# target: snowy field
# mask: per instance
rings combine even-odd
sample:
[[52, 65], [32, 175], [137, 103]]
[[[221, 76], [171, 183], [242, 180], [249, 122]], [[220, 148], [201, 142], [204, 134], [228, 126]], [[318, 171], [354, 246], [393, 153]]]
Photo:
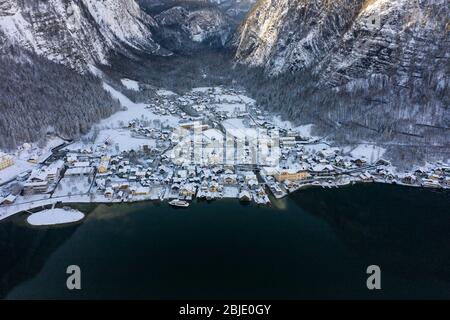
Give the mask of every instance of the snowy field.
[[221, 103], [215, 105], [215, 109], [220, 112], [234, 113], [232, 112], [237, 111], [241, 112], [245, 111], [245, 104], [241, 103]]
[[104, 89], [111, 93], [113, 98], [118, 99], [121, 105], [128, 109], [125, 111], [121, 111], [117, 112], [110, 117], [101, 121], [99, 125], [100, 128], [115, 128], [120, 127], [121, 124], [126, 124], [130, 121], [137, 119], [144, 119], [146, 118], [152, 120], [158, 118], [162, 124], [166, 124], [174, 127], [178, 126], [179, 118], [174, 116], [168, 116], [156, 115], [148, 109], [145, 108], [149, 105], [148, 104], [142, 103], [135, 103], [122, 93], [116, 90], [108, 84], [104, 83]]
[[238, 198], [239, 192], [239, 187], [235, 186], [224, 186], [223, 189], [223, 197], [226, 198]]
[[193, 88], [191, 91], [191, 92], [196, 93], [206, 93], [211, 89], [213, 88], [211, 87], [199, 87], [197, 88]]
[[125, 151], [135, 150], [136, 151], [142, 148], [143, 145], [147, 145], [152, 148], [156, 146], [156, 140], [152, 139], [133, 137], [131, 131], [126, 129], [107, 129], [101, 131], [98, 136], [95, 142], [96, 145], [102, 145], [106, 141], [108, 141], [110, 145], [114, 145], [114, 149], [111, 151], [114, 153]]
[[84, 214], [82, 212], [75, 210], [66, 210], [57, 208], [55, 209], [51, 209], [45, 210], [35, 213], [31, 215], [27, 218], [27, 222], [32, 225], [37, 226], [45, 226], [63, 224], [76, 222], [81, 220], [84, 218]]
[[304, 146], [306, 152], [313, 153], [327, 149], [331, 148], [330, 147], [328, 144], [322, 143], [318, 143], [314, 144], [309, 144]]
[[258, 135], [258, 131], [257, 130], [253, 128], [249, 128], [248, 124], [247, 126], [245, 120], [241, 118], [231, 118], [222, 122], [223, 127], [225, 128], [227, 132], [236, 138], [239, 139], [243, 140], [247, 138], [248, 139], [253, 140], [257, 139]]
[[52, 197], [61, 197], [80, 194], [86, 194], [90, 188], [91, 182], [89, 182], [89, 177], [85, 176], [68, 176], [61, 179], [59, 183], [54, 192]]
[[223, 127], [228, 130], [233, 129], [243, 129], [248, 128], [248, 125], [246, 125], [244, 119], [240, 118], [229, 118], [231, 119], [227, 119], [222, 122]]
[[348, 147], [344, 148], [345, 153], [346, 152], [350, 152], [351, 156], [355, 158], [363, 158], [367, 159], [370, 163], [373, 163], [382, 158], [387, 149], [374, 145], [368, 144], [361, 144], [356, 147]]
[[[151, 147], [155, 145], [155, 141], [151, 139], [136, 138], [132, 136], [130, 131], [122, 129], [127, 126], [130, 121], [137, 120], [147, 120], [151, 125], [153, 120], [158, 119], [163, 126], [177, 127], [180, 121], [179, 117], [172, 115], [157, 115], [148, 109], [148, 104], [142, 103], [135, 103], [126, 96], [109, 85], [104, 82], [104, 87], [114, 98], [118, 99], [120, 103], [126, 110], [119, 111], [107, 118], [100, 121], [96, 128], [99, 129], [99, 133], [94, 144], [101, 145], [109, 138], [110, 144], [115, 146], [117, 144], [119, 151], [139, 150], [140, 147], [145, 144]], [[79, 141], [67, 147], [67, 150], [77, 150], [86, 147], [81, 141]], [[86, 136], [92, 136], [93, 130]], [[114, 148], [111, 153], [118, 152]]]
[[309, 137], [313, 137], [311, 133], [313, 126], [313, 124], [311, 124], [296, 126], [290, 121], [286, 120], [281, 120], [283, 119], [279, 116], [275, 116], [272, 121], [274, 125], [282, 129], [291, 130], [297, 132], [304, 137], [308, 138]]
[[126, 88], [130, 90], [139, 91], [139, 83], [137, 81], [129, 79], [121, 79], [121, 82]]
[[160, 89], [156, 92], [158, 95], [163, 97], [176, 96], [177, 94], [173, 92], [174, 91]]

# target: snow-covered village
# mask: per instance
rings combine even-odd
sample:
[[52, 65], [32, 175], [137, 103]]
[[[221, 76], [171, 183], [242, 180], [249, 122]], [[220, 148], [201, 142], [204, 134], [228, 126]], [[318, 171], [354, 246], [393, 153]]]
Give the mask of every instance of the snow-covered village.
[[[0, 0], [0, 300], [135, 300], [152, 302], [146, 315], [157, 311], [182, 317], [265, 316], [269, 319], [291, 311], [266, 301], [286, 301], [298, 313], [295, 301], [336, 300], [450, 300], [450, 6], [446, 0], [175, 0]], [[220, 303], [227, 300], [253, 303]]]
[[[264, 206], [293, 192], [310, 187], [337, 188], [358, 183], [385, 183], [427, 188], [450, 188], [450, 165], [445, 163], [431, 163], [402, 173], [383, 158], [384, 149], [370, 144], [341, 148], [335, 147], [327, 139], [311, 135], [311, 125], [295, 126], [261, 109], [243, 91], [223, 87], [197, 88], [183, 95], [165, 90], [154, 89], [156, 97], [154, 103], [135, 103], [122, 93], [105, 83], [104, 88], [120, 101], [123, 109], [104, 120], [79, 141], [66, 141], [58, 137], [50, 137], [46, 146], [25, 143], [13, 153], [2, 153], [0, 157], [0, 219], [4, 219], [16, 213], [74, 203], [112, 203], [146, 201], [168, 201], [173, 207], [187, 207], [195, 199], [208, 201], [231, 198]], [[121, 79], [122, 85], [129, 90], [140, 91], [143, 85], [129, 79]]]

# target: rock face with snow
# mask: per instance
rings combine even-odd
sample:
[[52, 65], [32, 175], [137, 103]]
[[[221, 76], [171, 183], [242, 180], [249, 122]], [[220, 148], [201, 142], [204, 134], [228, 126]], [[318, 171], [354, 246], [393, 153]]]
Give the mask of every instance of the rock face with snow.
[[[323, 135], [331, 135], [344, 143], [364, 140], [425, 148], [434, 144], [436, 154], [448, 149], [450, 142], [450, 97], [448, 93], [450, 86], [450, 7], [447, 0], [259, 0], [241, 26], [239, 36], [233, 43], [236, 47], [236, 61], [254, 67], [257, 76], [247, 82], [259, 103], [290, 118], [315, 123]], [[251, 88], [251, 83], [259, 81], [263, 83]], [[429, 156], [433, 151], [424, 151], [425, 156]]]
[[202, 7], [195, 9], [190, 9], [179, 6], [175, 6], [156, 15], [154, 19], [158, 22], [159, 28], [159, 38], [161, 43], [169, 49], [178, 52], [183, 52], [195, 50], [200, 44], [213, 47], [222, 47], [227, 41], [232, 33], [232, 29], [231, 24], [227, 17], [217, 8], [206, 7]]
[[242, 26], [236, 57], [241, 62], [254, 66], [261, 66], [271, 75], [312, 69], [321, 74], [320, 83], [335, 86], [357, 79], [365, 78], [374, 73], [389, 74], [396, 73], [405, 82], [415, 77], [422, 77], [425, 71], [437, 72], [438, 81], [445, 78], [445, 71], [441, 67], [447, 63], [449, 58], [449, 21], [450, 9], [446, 0], [319, 0], [260, 0], [256, 5]]
[[208, 0], [213, 3], [214, 3], [230, 17], [234, 17], [239, 19], [243, 17], [250, 9], [256, 2], [258, 0]]
[[175, 0], [139, 0], [142, 9], [154, 17], [158, 24], [158, 28], [155, 31], [157, 41], [164, 47], [176, 53], [190, 53], [204, 49], [205, 47], [222, 48], [225, 44], [234, 34], [240, 20], [233, 15], [228, 14], [229, 6], [212, 0], [187, 0], [183, 1]]
[[168, 54], [153, 40], [152, 28], [156, 27], [156, 23], [153, 18], [141, 11], [137, 3], [133, 0], [46, 0], [0, 0], [0, 39], [2, 39], [30, 50], [53, 61], [58, 62], [77, 70], [84, 70], [88, 63], [108, 64], [111, 55], [117, 53], [129, 56], [136, 52], [144, 52], [158, 54]]

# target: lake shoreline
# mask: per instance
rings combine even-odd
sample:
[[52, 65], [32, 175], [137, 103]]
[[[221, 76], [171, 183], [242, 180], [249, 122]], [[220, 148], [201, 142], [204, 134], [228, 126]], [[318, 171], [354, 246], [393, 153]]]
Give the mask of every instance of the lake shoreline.
[[[56, 198], [50, 198], [33, 202], [34, 206], [28, 206], [0, 216], [0, 222], [15, 215], [27, 212], [30, 213], [36, 209], [49, 207], [57, 205], [59, 206], [83, 204], [103, 204], [107, 205], [122, 204], [147, 203], [168, 203], [169, 199], [158, 200], [152, 199], [134, 199], [126, 201], [122, 199], [111, 199], [108, 201], [101, 199], [94, 201], [87, 195], [77, 195], [79, 196]], [[305, 192], [314, 189], [322, 189], [326, 190], [333, 189], [342, 189], [368, 185], [386, 185], [396, 187], [412, 189], [422, 189], [431, 191], [446, 192], [450, 192], [450, 188], [428, 188], [417, 185], [410, 185], [399, 183], [389, 183], [377, 181], [364, 182], [360, 181], [354, 181], [344, 185], [334, 186], [330, 186], [310, 184], [306, 184], [295, 190], [291, 191], [282, 197], [278, 198], [271, 194], [274, 200], [279, 200], [293, 196], [299, 193]], [[243, 202], [236, 198], [225, 198], [209, 200], [195, 198], [190, 202], [197, 203], [221, 201], [225, 199], [232, 199], [237, 200], [244, 205], [248, 202]], [[259, 207], [270, 207], [272, 204], [268, 206], [251, 201], [250, 203], [254, 204]], [[20, 206], [27, 205], [27, 203], [18, 205]]]

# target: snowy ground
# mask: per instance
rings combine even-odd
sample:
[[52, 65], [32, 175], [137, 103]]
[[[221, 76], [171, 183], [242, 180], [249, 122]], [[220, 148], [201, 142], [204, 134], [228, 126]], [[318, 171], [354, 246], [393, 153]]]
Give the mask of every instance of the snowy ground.
[[304, 146], [305, 150], [311, 153], [313, 153], [324, 150], [324, 149], [328, 149], [331, 147], [327, 144], [323, 143], [319, 143], [315, 144], [309, 144]]
[[152, 139], [133, 137], [131, 131], [126, 129], [107, 129], [101, 131], [98, 136], [95, 142], [96, 145], [100, 145], [107, 141], [112, 145], [117, 146], [118, 150], [114, 149], [114, 151], [123, 152], [121, 151], [139, 150], [142, 145], [147, 145], [150, 147], [156, 147], [156, 140]]
[[121, 79], [121, 82], [126, 88], [130, 90], [139, 91], [139, 83], [137, 81], [129, 79]]
[[171, 96], [178, 95], [172, 91], [160, 89], [156, 93], [160, 96], [166, 97]]
[[57, 208], [55, 209], [51, 209], [45, 210], [35, 213], [31, 215], [27, 218], [27, 222], [32, 225], [37, 226], [44, 226], [62, 224], [76, 222], [81, 220], [84, 218], [84, 214], [82, 212], [75, 210], [66, 210]]
[[241, 103], [219, 103], [221, 104], [216, 104], [215, 107], [217, 111], [224, 112], [232, 113], [237, 110], [242, 112], [245, 111], [245, 104]]
[[196, 93], [206, 93], [211, 89], [213, 88], [209, 87], [197, 87], [199, 88], [195, 88], [191, 90], [191, 92]]
[[1, 185], [16, 178], [20, 173], [32, 170], [32, 169], [35, 165], [23, 160], [15, 159], [15, 164], [12, 166], [4, 169], [0, 171], [0, 185]]
[[173, 127], [177, 126], [179, 122], [179, 118], [174, 116], [168, 116], [156, 115], [152, 112], [146, 108], [149, 104], [141, 103], [135, 103], [122, 93], [116, 90], [108, 84], [104, 83], [104, 89], [108, 91], [112, 96], [114, 98], [118, 99], [122, 106], [128, 109], [125, 111], [120, 111], [114, 114], [110, 117], [101, 121], [99, 125], [100, 128], [105, 127], [115, 128], [120, 127], [120, 124], [127, 123], [135, 119], [140, 119], [147, 118], [151, 120], [158, 118], [162, 124], [167, 124]]
[[273, 124], [282, 129], [291, 130], [297, 132], [304, 137], [308, 138], [309, 137], [313, 137], [311, 133], [313, 126], [313, 124], [302, 125], [300, 126], [295, 126], [291, 121], [283, 120], [282, 120], [280, 116], [274, 116], [272, 120]]
[[[135, 120], [148, 120], [151, 125], [153, 120], [158, 119], [163, 126], [177, 127], [180, 121], [179, 117], [172, 115], [157, 115], [147, 108], [148, 104], [142, 103], [135, 103], [126, 96], [109, 85], [104, 82], [104, 87], [114, 98], [118, 99], [121, 104], [126, 110], [119, 111], [107, 118], [100, 121], [100, 123], [96, 126], [100, 131], [96, 139], [95, 144], [102, 145], [108, 138], [113, 146], [117, 145], [119, 149], [118, 152], [133, 150], [138, 150], [144, 144], [151, 146], [155, 146], [155, 141], [151, 139], [145, 139], [132, 137], [130, 131], [122, 129], [127, 126], [130, 121]], [[87, 147], [80, 141], [67, 147], [68, 150], [78, 150]], [[92, 135], [92, 130], [88, 135]], [[117, 152], [114, 148], [112, 152]]]
[[89, 181], [89, 177], [85, 176], [68, 176], [61, 179], [53, 194], [53, 197], [60, 197], [87, 193], [90, 187], [91, 183]]
[[223, 197], [226, 198], [238, 198], [239, 192], [239, 187], [235, 186], [224, 186], [223, 189]]
[[357, 158], [363, 158], [367, 159], [370, 163], [373, 163], [382, 158], [387, 149], [374, 145], [368, 144], [361, 144], [356, 147], [348, 147], [344, 148], [344, 152], [350, 152], [351, 156]]
[[244, 123], [244, 119], [240, 118], [231, 118], [223, 121], [222, 124], [224, 127], [224, 128], [228, 130], [233, 129], [241, 129], [248, 128], [248, 126]]

